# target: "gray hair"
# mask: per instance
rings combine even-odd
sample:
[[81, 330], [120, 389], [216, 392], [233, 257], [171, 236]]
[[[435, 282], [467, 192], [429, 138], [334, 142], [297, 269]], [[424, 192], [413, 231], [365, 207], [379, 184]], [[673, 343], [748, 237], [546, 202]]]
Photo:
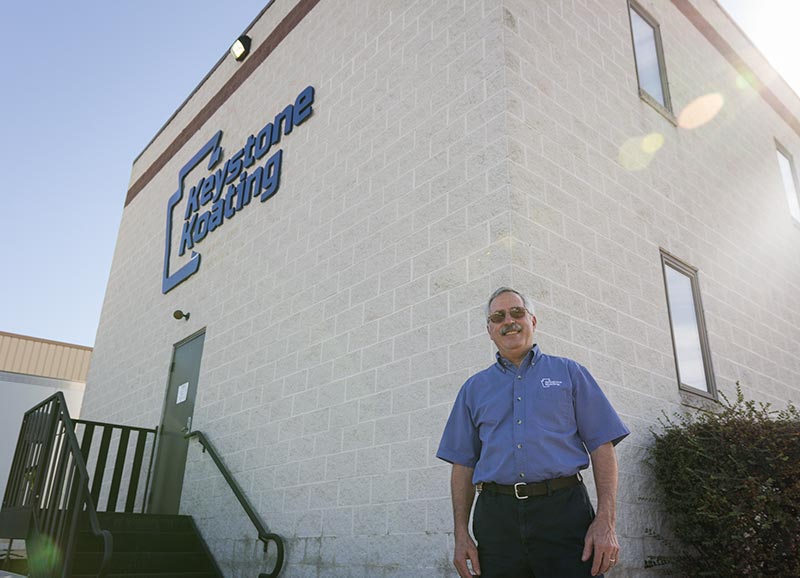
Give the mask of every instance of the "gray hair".
[[503, 286], [498, 288], [491, 294], [485, 307], [485, 312], [487, 317], [489, 316], [491, 304], [495, 298], [504, 293], [514, 293], [520, 297], [526, 310], [533, 315], [535, 314], [532, 302], [522, 293], [512, 288]]

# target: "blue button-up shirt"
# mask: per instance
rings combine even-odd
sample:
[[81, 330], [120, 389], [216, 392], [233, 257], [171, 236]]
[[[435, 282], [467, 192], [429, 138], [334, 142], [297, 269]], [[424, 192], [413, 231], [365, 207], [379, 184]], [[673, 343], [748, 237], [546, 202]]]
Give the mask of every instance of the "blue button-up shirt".
[[490, 482], [509, 485], [519, 482], [533, 482], [572, 475], [589, 466], [589, 452], [608, 442], [618, 443], [630, 433], [588, 370], [573, 360], [542, 354], [535, 345], [518, 368], [500, 356], [495, 364], [468, 379], [458, 394], [443, 434], [437, 454], [440, 459], [474, 469], [473, 483]]

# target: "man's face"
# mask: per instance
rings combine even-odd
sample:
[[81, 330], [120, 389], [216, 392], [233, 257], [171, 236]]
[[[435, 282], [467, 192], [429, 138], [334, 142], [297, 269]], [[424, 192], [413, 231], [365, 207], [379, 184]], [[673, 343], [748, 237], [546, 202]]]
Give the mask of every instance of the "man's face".
[[513, 318], [510, 311], [514, 308], [524, 309], [524, 304], [520, 296], [511, 292], [505, 292], [497, 296], [490, 305], [489, 312], [490, 318], [494, 313], [505, 312], [503, 320], [498, 322], [488, 321], [487, 329], [492, 340], [497, 347], [500, 354], [507, 359], [518, 365], [533, 346], [533, 339], [536, 322], [536, 317], [526, 311], [521, 318]]

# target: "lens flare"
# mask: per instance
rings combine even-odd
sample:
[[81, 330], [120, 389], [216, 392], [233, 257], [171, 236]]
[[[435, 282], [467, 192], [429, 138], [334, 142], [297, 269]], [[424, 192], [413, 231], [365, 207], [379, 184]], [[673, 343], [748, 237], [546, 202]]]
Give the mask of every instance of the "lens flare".
[[755, 78], [753, 74], [749, 71], [742, 74], [738, 74], [736, 78], [736, 85], [740, 90], [744, 90], [755, 87]]
[[630, 171], [637, 171], [645, 169], [650, 163], [656, 154], [662, 147], [665, 141], [664, 136], [659, 133], [651, 133], [647, 135], [634, 137], [626, 140], [620, 148], [618, 159], [620, 164], [626, 169]]
[[30, 574], [34, 576], [40, 575], [45, 576], [54, 575], [61, 564], [61, 553], [57, 545], [47, 536], [42, 536], [33, 544], [28, 553], [29, 557], [28, 561]]
[[646, 153], [653, 155], [663, 146], [664, 142], [664, 136], [659, 133], [651, 133], [642, 138], [642, 150]]
[[709, 93], [694, 100], [685, 107], [678, 116], [678, 124], [681, 128], [691, 130], [699, 127], [709, 122], [717, 115], [724, 105], [724, 97], [719, 93]]

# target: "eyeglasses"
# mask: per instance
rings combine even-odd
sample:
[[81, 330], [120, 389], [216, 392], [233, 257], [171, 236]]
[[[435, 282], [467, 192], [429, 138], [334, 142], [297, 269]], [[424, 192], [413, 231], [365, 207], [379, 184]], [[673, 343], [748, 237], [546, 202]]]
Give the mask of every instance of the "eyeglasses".
[[[490, 314], [487, 319], [490, 322], [497, 324], [502, 323], [506, 317], [506, 310], [499, 310]], [[521, 319], [529, 312], [523, 307], [512, 307], [507, 311], [511, 318], [516, 319]]]

